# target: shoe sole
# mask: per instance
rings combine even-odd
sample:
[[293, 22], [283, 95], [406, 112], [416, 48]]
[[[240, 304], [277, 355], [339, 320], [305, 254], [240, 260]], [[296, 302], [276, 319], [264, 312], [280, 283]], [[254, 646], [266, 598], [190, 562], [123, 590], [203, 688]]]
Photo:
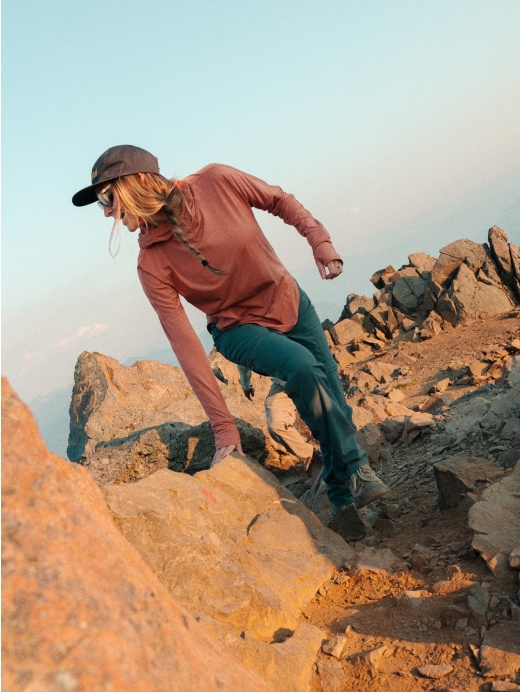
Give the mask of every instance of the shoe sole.
[[360, 509], [371, 503], [390, 492], [390, 488], [380, 481], [372, 481], [374, 482], [369, 482], [360, 495], [355, 498], [355, 505], [357, 509]]

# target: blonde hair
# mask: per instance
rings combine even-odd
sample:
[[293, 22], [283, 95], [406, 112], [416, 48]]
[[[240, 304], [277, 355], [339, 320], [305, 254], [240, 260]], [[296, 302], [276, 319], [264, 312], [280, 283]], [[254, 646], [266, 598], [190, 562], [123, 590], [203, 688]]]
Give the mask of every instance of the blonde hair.
[[145, 227], [145, 232], [151, 226], [155, 226], [165, 221], [169, 221], [175, 236], [186, 248], [198, 258], [203, 265], [216, 275], [226, 275], [228, 271], [213, 267], [192, 243], [188, 240], [184, 223], [193, 221], [193, 213], [179, 187], [173, 182], [158, 174], [152, 173], [126, 175], [110, 182], [114, 192], [115, 208], [115, 220], [109, 242], [111, 254], [116, 255], [120, 245], [113, 254], [112, 247], [115, 236], [120, 242], [121, 221], [121, 209], [138, 218]]

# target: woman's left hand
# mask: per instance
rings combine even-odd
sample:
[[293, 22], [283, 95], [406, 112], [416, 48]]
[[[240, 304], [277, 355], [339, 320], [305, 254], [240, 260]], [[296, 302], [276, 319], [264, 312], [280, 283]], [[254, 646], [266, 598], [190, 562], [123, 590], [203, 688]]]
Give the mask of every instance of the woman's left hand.
[[333, 279], [340, 275], [343, 271], [343, 262], [340, 260], [333, 260], [326, 265], [326, 266], [318, 260], [316, 261], [321, 278], [326, 280]]
[[243, 452], [240, 442], [238, 445], [229, 445], [217, 449], [210, 466], [210, 468], [218, 463], [228, 455], [232, 453], [235, 450], [242, 454]]

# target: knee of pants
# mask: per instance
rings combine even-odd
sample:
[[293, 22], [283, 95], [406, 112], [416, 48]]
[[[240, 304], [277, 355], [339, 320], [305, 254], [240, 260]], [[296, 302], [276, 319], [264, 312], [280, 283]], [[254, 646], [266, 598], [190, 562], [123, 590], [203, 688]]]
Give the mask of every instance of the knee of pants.
[[322, 384], [326, 379], [325, 371], [319, 363], [303, 362], [299, 362], [294, 366], [290, 375], [287, 379], [285, 389], [290, 394], [294, 393], [297, 395], [303, 393], [310, 393], [318, 384]]

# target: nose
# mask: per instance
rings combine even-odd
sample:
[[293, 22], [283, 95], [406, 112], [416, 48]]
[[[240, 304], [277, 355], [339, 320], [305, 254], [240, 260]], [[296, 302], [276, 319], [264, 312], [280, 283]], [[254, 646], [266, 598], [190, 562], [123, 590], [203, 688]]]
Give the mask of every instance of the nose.
[[114, 214], [114, 209], [111, 207], [103, 206], [103, 210], [105, 218], [112, 217]]

